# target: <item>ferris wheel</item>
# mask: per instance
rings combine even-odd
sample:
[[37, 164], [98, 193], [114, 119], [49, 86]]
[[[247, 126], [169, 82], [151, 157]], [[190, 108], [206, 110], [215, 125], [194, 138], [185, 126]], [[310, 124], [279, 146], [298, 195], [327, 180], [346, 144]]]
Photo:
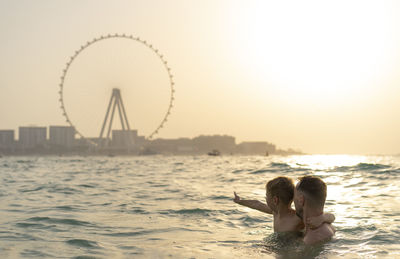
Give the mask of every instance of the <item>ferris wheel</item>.
[[[67, 62], [65, 67], [62, 71], [59, 86], [59, 100], [62, 113], [69, 125], [75, 129], [75, 133], [90, 144], [97, 146], [98, 142], [94, 141], [83, 134], [77, 124], [76, 126], [68, 111], [68, 107], [65, 101], [65, 90], [67, 86], [65, 84], [70, 70], [79, 58], [81, 54], [100, 42], [109, 41], [119, 39], [129, 41], [134, 44], [138, 44], [145, 47], [148, 50], [155, 56], [163, 68], [164, 73], [166, 73], [167, 82], [166, 84], [169, 89], [167, 106], [162, 115], [162, 118], [150, 132], [146, 137], [148, 139], [152, 139], [164, 126], [167, 121], [173, 107], [174, 95], [175, 91], [174, 86], [173, 76], [166, 60], [156, 47], [145, 40], [131, 35], [121, 34], [108, 34], [93, 39], [89, 41], [74, 52]], [[115, 88], [114, 87], [100, 134], [99, 139], [101, 139], [106, 125], [106, 121], [110, 118], [107, 138], [109, 138], [110, 131], [115, 110], [119, 111], [119, 113], [123, 130], [130, 130], [127, 114], [122, 99], [119, 89]]]

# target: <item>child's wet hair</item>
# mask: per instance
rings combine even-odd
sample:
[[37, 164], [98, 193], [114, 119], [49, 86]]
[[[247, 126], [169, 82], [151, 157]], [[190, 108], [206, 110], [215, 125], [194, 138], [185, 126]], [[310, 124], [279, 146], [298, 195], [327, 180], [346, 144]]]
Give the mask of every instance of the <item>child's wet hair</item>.
[[295, 187], [293, 183], [292, 179], [282, 176], [281, 177], [277, 177], [269, 181], [266, 185], [266, 189], [269, 194], [273, 197], [275, 196], [279, 198], [280, 202], [284, 203], [285, 204], [289, 204], [293, 201], [294, 193], [294, 189]]

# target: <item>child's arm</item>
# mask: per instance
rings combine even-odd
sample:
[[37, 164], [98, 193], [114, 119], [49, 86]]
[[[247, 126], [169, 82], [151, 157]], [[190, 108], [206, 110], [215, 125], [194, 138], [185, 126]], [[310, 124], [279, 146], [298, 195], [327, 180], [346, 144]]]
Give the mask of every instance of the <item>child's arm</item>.
[[257, 200], [243, 200], [234, 192], [235, 197], [234, 198], [233, 200], [234, 202], [247, 207], [258, 210], [265, 213], [272, 214], [272, 211], [267, 204], [261, 202]]
[[329, 213], [325, 213], [319, 216], [313, 217], [307, 219], [307, 226], [308, 224], [311, 228], [312, 229], [317, 228], [324, 223], [329, 223], [329, 224], [334, 222], [335, 221], [335, 217], [333, 214]]

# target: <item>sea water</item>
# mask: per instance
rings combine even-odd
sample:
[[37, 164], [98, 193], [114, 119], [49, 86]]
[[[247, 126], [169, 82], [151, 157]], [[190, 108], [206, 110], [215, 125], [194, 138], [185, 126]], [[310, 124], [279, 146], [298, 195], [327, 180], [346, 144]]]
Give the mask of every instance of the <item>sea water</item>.
[[[218, 156], [158, 156], [115, 157], [0, 157], [0, 258], [276, 258], [400, 258], [400, 157], [378, 156], [339, 156], [335, 155], [277, 156]], [[232, 201], [234, 190], [243, 198], [265, 201], [265, 182], [281, 174], [296, 179], [304, 175], [317, 175], [327, 183], [328, 191], [325, 211], [335, 214], [336, 237], [321, 246], [304, 246], [299, 238], [286, 237], [273, 233], [271, 216], [239, 205]]]

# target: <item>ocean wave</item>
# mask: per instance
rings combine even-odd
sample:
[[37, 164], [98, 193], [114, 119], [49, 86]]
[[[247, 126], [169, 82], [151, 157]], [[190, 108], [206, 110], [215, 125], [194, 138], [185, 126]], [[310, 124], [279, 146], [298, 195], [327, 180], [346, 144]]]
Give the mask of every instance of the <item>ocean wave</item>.
[[157, 197], [153, 199], [156, 201], [161, 201], [170, 200], [173, 198], [167, 197]]
[[77, 186], [80, 186], [78, 187], [91, 188], [95, 188], [98, 186], [95, 184], [81, 184]]
[[160, 214], [167, 215], [171, 214], [184, 215], [198, 215], [207, 216], [211, 216], [214, 212], [213, 210], [205, 209], [195, 208], [193, 209], [188, 209], [172, 210], [167, 210], [159, 211]]
[[50, 193], [54, 193], [71, 194], [75, 194], [82, 193], [82, 191], [74, 188], [59, 185], [55, 185], [53, 186], [49, 186], [47, 190]]
[[82, 208], [80, 208], [78, 209], [77, 207], [65, 205], [63, 206], [58, 206], [54, 207], [54, 209], [62, 211], [82, 211]]
[[54, 224], [59, 224], [77, 226], [94, 226], [96, 225], [89, 222], [79, 220], [71, 219], [59, 218], [41, 217], [31, 217], [33, 218], [29, 218], [28, 221], [40, 222], [44, 222]]
[[290, 165], [286, 163], [273, 162], [271, 163], [270, 164], [271, 167], [282, 168], [288, 168], [292, 167]]
[[341, 171], [345, 172], [362, 171], [373, 171], [387, 169], [392, 167], [393, 166], [383, 164], [367, 163], [360, 163], [354, 166], [345, 166], [335, 167], [330, 171]]
[[266, 174], [270, 173], [274, 174], [278, 173], [281, 174], [294, 173], [298, 173], [303, 172], [303, 175], [307, 175], [311, 173], [310, 169], [308, 168], [295, 167], [291, 167], [289, 164], [281, 163], [272, 163], [268, 166], [270, 167], [255, 170], [248, 172], [251, 174]]
[[240, 217], [239, 220], [242, 225], [248, 227], [261, 227], [260, 224], [263, 223], [268, 223], [272, 220], [270, 218], [262, 217], [264, 218], [258, 217], [253, 217], [245, 215], [245, 216]]
[[373, 174], [378, 175], [382, 175], [395, 176], [400, 175], [400, 168], [396, 168], [398, 169], [384, 170], [380, 171], [376, 171], [370, 172]]
[[208, 233], [212, 233], [211, 231], [199, 229], [190, 228], [174, 227], [170, 227], [170, 228], [150, 229], [146, 229], [135, 231], [125, 232], [105, 233], [104, 235], [108, 236], [119, 237], [133, 237], [138, 236], [155, 234], [171, 232], [178, 232], [182, 231], [189, 232], [197, 232]]
[[150, 234], [155, 233], [159, 233], [159, 231], [147, 230], [141, 230], [137, 231], [121, 232], [109, 233], [103, 234], [107, 236], [118, 237], [132, 237], [137, 236]]
[[13, 232], [5, 230], [1, 231], [0, 232], [0, 240], [4, 240], [11, 241], [9, 240], [22, 241], [43, 241], [43, 239], [39, 237], [26, 233], [21, 233], [13, 231]]
[[96, 259], [105, 258], [102, 256], [103, 257], [98, 257], [91, 255], [79, 255], [72, 258], [75, 259]]
[[47, 226], [43, 224], [35, 223], [17, 223], [15, 224], [17, 227], [24, 228], [47, 228]]
[[32, 249], [26, 249], [22, 251], [21, 254], [23, 257], [32, 258], [53, 258], [57, 256], [53, 255], [52, 255], [48, 253], [44, 253], [43, 251], [40, 251]]
[[363, 163], [359, 163], [356, 167], [359, 169], [364, 171], [364, 170], [368, 171], [371, 170], [377, 170], [389, 168], [391, 167], [390, 165], [380, 164]]
[[[71, 163], [78, 163], [85, 162], [85, 160], [79, 159], [69, 159], [71, 160], [66, 160], [66, 162]], [[59, 160], [62, 161], [64, 160]]]
[[133, 214], [150, 214], [149, 212], [141, 208], [137, 207], [138, 208], [133, 208], [129, 210], [126, 211]]
[[177, 162], [172, 165], [180, 165], [178, 166], [183, 165], [185, 164], [182, 162]]
[[232, 198], [231, 196], [219, 195], [215, 195], [208, 197], [212, 200], [231, 200]]
[[31, 189], [20, 189], [19, 192], [24, 193], [30, 192], [34, 192], [42, 190], [42, 189], [46, 187], [44, 186], [38, 186], [38, 187]]
[[234, 174], [238, 174], [244, 172], [252, 171], [254, 169], [236, 169], [231, 172]]
[[16, 163], [21, 164], [32, 163], [35, 161], [29, 160], [17, 160]]
[[3, 163], [0, 167], [5, 168], [10, 168], [10, 164], [6, 163]]
[[248, 172], [251, 174], [260, 174], [269, 173], [273, 173], [279, 171], [276, 169], [259, 169], [254, 171]]
[[398, 238], [397, 237], [393, 237], [393, 235], [394, 234], [383, 231], [379, 233], [378, 233], [371, 238], [369, 244], [372, 245], [378, 245], [395, 244], [400, 244], [400, 242]]
[[71, 239], [66, 241], [67, 244], [80, 247], [89, 248], [101, 248], [98, 244], [97, 242], [84, 239]]
[[103, 258], [105, 257], [97, 257], [90, 255], [91, 256], [83, 255], [81, 256], [76, 256], [72, 258], [75, 259], [97, 259], [100, 258], [98, 259]]

